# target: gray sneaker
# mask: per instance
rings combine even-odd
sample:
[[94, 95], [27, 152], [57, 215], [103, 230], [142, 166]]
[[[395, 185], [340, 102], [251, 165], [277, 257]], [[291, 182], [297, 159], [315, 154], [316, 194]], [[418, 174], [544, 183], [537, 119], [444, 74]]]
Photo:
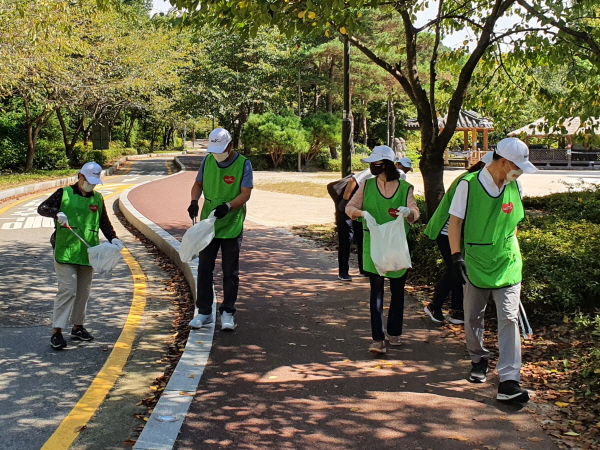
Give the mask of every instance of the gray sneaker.
[[382, 354], [386, 353], [386, 350], [385, 341], [373, 341], [369, 348], [369, 352], [376, 354]]
[[221, 315], [221, 330], [224, 331], [232, 331], [234, 330], [236, 326], [234, 320], [234, 315], [230, 313], [224, 311]]
[[207, 325], [213, 323], [213, 315], [211, 314], [206, 315], [204, 314], [199, 314], [193, 318], [189, 323], [190, 328], [196, 328], [196, 329], [200, 328], [205, 325]]
[[401, 336], [393, 336], [389, 335], [386, 331], [386, 338], [391, 346], [400, 346], [401, 344]]

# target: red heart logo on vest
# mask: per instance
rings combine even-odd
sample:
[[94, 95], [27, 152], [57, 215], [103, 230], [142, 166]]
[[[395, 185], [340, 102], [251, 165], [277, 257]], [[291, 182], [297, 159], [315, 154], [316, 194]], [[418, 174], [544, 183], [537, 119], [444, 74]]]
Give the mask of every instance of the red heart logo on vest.
[[398, 213], [397, 209], [393, 208], [389, 208], [388, 210], [388, 214], [393, 217], [396, 218], [398, 217]]
[[93, 213], [94, 211], [94, 213], [98, 211], [98, 206], [96, 205], [90, 205], [89, 208]]
[[512, 202], [511, 202], [507, 204], [506, 203], [502, 205], [502, 211], [507, 214], [509, 214], [513, 212], [514, 206]]
[[233, 176], [224, 176], [223, 179], [226, 184], [230, 185], [234, 183], [235, 179], [235, 177]]

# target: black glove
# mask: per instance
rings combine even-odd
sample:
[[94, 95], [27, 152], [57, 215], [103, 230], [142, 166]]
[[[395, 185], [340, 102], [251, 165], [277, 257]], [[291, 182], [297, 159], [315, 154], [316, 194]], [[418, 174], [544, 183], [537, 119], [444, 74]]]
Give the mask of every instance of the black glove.
[[192, 200], [187, 210], [191, 219], [195, 219], [198, 215], [199, 211], [198, 200]]
[[217, 206], [214, 210], [216, 219], [220, 219], [224, 217], [229, 212], [231, 208], [229, 204], [225, 203], [220, 204], [222, 205]]
[[468, 280], [467, 276], [467, 272], [466, 265], [461, 253], [452, 253], [453, 269], [453, 274], [456, 278], [461, 284], [465, 284]]

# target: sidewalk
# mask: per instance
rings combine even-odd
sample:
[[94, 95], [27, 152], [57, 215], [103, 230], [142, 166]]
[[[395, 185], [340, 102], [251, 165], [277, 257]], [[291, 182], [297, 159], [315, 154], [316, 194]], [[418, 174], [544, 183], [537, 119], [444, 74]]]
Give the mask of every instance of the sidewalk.
[[[388, 350], [386, 358], [374, 359], [367, 351], [370, 335], [367, 279], [357, 277], [352, 283], [338, 283], [336, 257], [306, 241], [272, 228], [246, 221], [241, 259], [241, 283], [236, 318], [239, 325], [234, 333], [216, 332], [209, 360], [175, 448], [181, 449], [210, 448], [363, 449], [380, 447], [406, 449], [557, 449], [555, 445], [535, 423], [528, 407], [523, 409], [494, 401], [497, 383], [495, 374], [483, 385], [471, 385], [465, 379], [470, 367], [463, 343], [442, 337], [442, 331], [424, 317], [421, 304], [410, 297], [406, 298], [404, 343], [402, 347]], [[179, 239], [191, 223], [186, 211], [195, 172], [190, 172], [139, 186], [131, 192], [129, 199], [138, 211]], [[314, 216], [313, 199], [291, 196], [297, 201], [280, 203], [277, 194], [255, 191], [249, 207], [250, 212], [255, 197], [268, 195], [282, 218], [297, 214], [306, 217]]]

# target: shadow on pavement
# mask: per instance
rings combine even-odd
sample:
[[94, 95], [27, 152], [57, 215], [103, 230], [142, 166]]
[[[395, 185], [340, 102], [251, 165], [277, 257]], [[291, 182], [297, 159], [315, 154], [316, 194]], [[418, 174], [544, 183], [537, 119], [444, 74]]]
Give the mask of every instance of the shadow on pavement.
[[[375, 359], [366, 351], [371, 340], [368, 302], [368, 281], [362, 277], [345, 284], [336, 281], [336, 261], [328, 254], [306, 242], [250, 223], [245, 234], [241, 259], [242, 271], [236, 320], [239, 325], [234, 333], [216, 332], [210, 359], [176, 448], [311, 449], [364, 449], [380, 447], [406, 449], [473, 449], [487, 445], [499, 449], [545, 449], [556, 448], [529, 416], [516, 405], [504, 405], [494, 400], [497, 379], [492, 375], [490, 382], [482, 385], [470, 385], [465, 379], [470, 367], [463, 342], [442, 340], [439, 330], [422, 318], [420, 303], [410, 298], [406, 299], [404, 343], [400, 348], [388, 348], [388, 355]], [[526, 441], [534, 435], [540, 442]]]

